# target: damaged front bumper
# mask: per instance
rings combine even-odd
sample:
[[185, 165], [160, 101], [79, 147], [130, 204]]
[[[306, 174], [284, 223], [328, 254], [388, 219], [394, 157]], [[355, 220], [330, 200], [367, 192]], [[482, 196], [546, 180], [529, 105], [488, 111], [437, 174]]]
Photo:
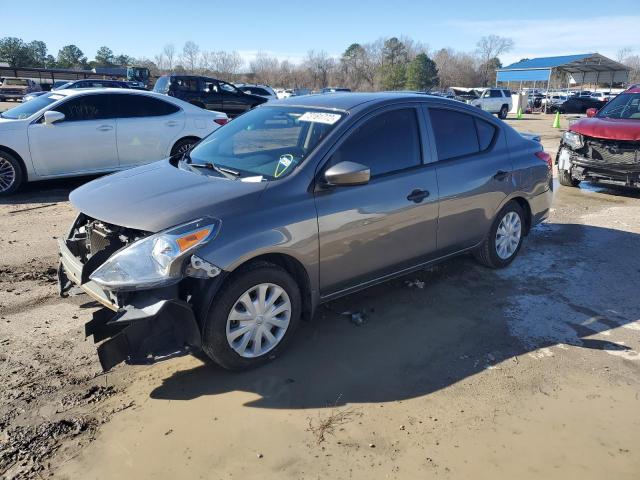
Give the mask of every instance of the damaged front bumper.
[[66, 296], [71, 289], [78, 287], [103, 306], [85, 326], [86, 336], [93, 335], [94, 343], [100, 343], [97, 350], [102, 368], [106, 371], [123, 361], [129, 364], [147, 364], [201, 350], [201, 334], [194, 310], [190, 304], [180, 298], [178, 285], [150, 290], [130, 292], [124, 295], [104, 290], [97, 284], [87, 278], [94, 267], [88, 261], [84, 264], [71, 250], [67, 244], [68, 240], [58, 240], [60, 262], [58, 270], [59, 289], [61, 296]]
[[559, 169], [570, 172], [573, 179], [582, 181], [593, 182], [615, 185], [633, 188], [640, 188], [640, 161], [636, 163], [619, 163], [596, 160], [576, 152], [563, 145], [559, 151], [556, 160]]

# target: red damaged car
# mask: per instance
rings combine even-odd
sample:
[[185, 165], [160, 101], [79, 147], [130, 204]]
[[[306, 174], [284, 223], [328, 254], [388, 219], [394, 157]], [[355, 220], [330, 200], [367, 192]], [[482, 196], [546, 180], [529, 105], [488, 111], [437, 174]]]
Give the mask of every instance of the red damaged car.
[[640, 85], [634, 85], [613, 99], [598, 111], [592, 108], [586, 112], [588, 117], [575, 123], [563, 135], [556, 160], [560, 185], [576, 187], [582, 181], [596, 182], [640, 188]]

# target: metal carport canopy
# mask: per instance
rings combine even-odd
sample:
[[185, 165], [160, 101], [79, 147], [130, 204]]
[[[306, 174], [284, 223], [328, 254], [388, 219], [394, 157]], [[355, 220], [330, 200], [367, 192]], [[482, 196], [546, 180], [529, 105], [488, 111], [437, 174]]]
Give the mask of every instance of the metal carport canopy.
[[596, 53], [551, 57], [544, 57], [521, 61], [497, 70], [497, 82], [518, 81], [548, 81], [552, 70], [556, 70], [570, 74], [576, 83], [595, 82], [619, 82], [626, 83], [628, 80], [629, 68], [615, 61]]

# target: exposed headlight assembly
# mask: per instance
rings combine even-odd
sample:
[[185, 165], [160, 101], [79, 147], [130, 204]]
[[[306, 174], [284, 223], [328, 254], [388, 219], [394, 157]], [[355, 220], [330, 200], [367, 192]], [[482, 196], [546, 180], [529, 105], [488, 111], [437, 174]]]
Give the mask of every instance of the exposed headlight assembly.
[[584, 144], [582, 135], [571, 131], [566, 131], [563, 135], [563, 142], [568, 146], [573, 149], [578, 149], [582, 148]]
[[139, 240], [118, 251], [92, 273], [89, 278], [107, 290], [141, 290], [170, 285], [179, 281], [183, 278], [186, 258], [198, 248], [210, 241], [217, 235], [220, 227], [220, 221], [209, 218], [203, 218], [164, 231]]

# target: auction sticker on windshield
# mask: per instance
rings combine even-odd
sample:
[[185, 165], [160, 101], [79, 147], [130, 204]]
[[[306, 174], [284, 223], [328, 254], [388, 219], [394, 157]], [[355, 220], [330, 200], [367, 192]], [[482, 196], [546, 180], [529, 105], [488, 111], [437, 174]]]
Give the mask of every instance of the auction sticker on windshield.
[[341, 118], [340, 114], [327, 113], [323, 112], [306, 112], [299, 117], [299, 121], [313, 122], [317, 123], [321, 123], [331, 125], [335, 123]]

